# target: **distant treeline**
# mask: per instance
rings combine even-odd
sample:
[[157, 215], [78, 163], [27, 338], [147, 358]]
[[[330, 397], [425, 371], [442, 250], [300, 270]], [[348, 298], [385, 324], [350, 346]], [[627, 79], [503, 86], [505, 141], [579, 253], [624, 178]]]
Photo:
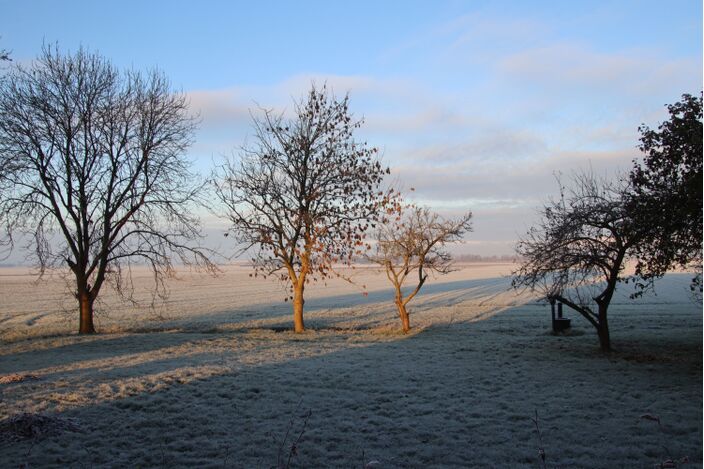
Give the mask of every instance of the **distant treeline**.
[[454, 255], [452, 259], [456, 262], [483, 263], [491, 262], [510, 263], [517, 263], [522, 261], [521, 257], [514, 254], [510, 255], [503, 255], [499, 256], [495, 255], [489, 256], [485, 256], [474, 254], [464, 254], [460, 255]]
[[[452, 263], [518, 263], [522, 261], [522, 257], [515, 255], [499, 255], [486, 256], [471, 254], [463, 254], [459, 255], [452, 255]], [[367, 265], [374, 264], [369, 259], [362, 257], [355, 257], [353, 263], [357, 265]], [[250, 263], [242, 262], [242, 265], [251, 265]]]

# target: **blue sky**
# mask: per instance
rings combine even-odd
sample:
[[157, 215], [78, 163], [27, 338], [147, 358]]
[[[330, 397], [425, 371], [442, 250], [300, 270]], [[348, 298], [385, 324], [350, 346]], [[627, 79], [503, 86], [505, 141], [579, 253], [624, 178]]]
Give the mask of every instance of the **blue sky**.
[[[175, 87], [189, 94], [194, 111], [202, 117], [201, 129], [189, 155], [204, 172], [213, 161], [236, 150], [250, 132], [250, 111], [260, 106], [285, 110], [313, 81], [326, 82], [338, 93], [350, 92], [353, 111], [367, 120], [360, 136], [380, 148], [396, 179], [407, 189], [414, 186], [416, 199], [448, 214], [472, 209], [475, 229], [462, 250], [480, 254], [510, 254], [515, 239], [535, 220], [535, 209], [542, 199], [557, 192], [553, 174], [585, 168], [611, 173], [628, 169], [637, 152], [638, 124], [654, 126], [666, 117], [664, 105], [676, 101], [682, 93], [698, 93], [702, 88], [702, 5], [701, 1], [638, 2], [493, 1], [377, 2], [155, 2], [1, 1], [0, 48], [11, 49], [14, 62], [30, 61], [45, 42], [57, 42], [63, 50], [73, 50], [82, 45], [109, 57], [117, 66], [146, 69], [157, 66], [168, 75]], [[209, 226], [217, 231], [218, 221], [208, 220]]]

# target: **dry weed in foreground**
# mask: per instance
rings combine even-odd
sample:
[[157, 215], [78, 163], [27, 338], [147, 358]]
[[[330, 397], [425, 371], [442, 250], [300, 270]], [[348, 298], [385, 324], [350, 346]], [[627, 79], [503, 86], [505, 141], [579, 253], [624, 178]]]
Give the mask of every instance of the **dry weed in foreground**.
[[539, 425], [539, 418], [537, 408], [535, 411], [535, 417], [531, 419], [535, 425], [538, 439], [538, 454], [540, 458], [541, 462], [541, 466], [543, 469], [547, 469], [546, 460], [546, 455], [543, 444], [542, 440], [542, 436]]
[[284, 454], [284, 448], [295, 423], [296, 416], [301, 405], [302, 399], [297, 405], [291, 418], [283, 438], [278, 449], [276, 466], [272, 466], [272, 469], [289, 469], [293, 458], [298, 455], [298, 450], [300, 441], [304, 434], [310, 417], [312, 414], [312, 410], [310, 409], [302, 416], [303, 422], [302, 427], [297, 437], [290, 444], [287, 454]]
[[[677, 469], [689, 463], [689, 459], [686, 455], [680, 458], [673, 458], [669, 449], [662, 441], [660, 446], [664, 449], [668, 459], [653, 465], [654, 469]], [[546, 456], [542, 439], [542, 436], [539, 424], [539, 418], [537, 408], [534, 415], [536, 416], [531, 418], [535, 426], [538, 439], [538, 454], [540, 458], [540, 467], [543, 469], [547, 469]], [[657, 423], [659, 429], [662, 431], [661, 419], [656, 415], [647, 413], [641, 415], [640, 419]], [[555, 469], [559, 469], [559, 466], [555, 466]]]
[[[668, 459], [654, 465], [654, 469], [675, 469], [689, 463], [689, 459], [686, 455], [678, 459], [671, 456], [671, 453], [667, 446], [662, 441], [660, 446], [664, 449]], [[655, 422], [657, 423], [659, 429], [662, 431], [661, 419], [657, 416], [652, 414], [647, 413], [640, 416], [640, 419]]]
[[[306, 430], [310, 418], [312, 414], [311, 408], [301, 416], [303, 420], [302, 427], [296, 438], [291, 443], [287, 454], [284, 454], [284, 448], [295, 423], [296, 416], [300, 407], [302, 401], [299, 401], [290, 420], [286, 431], [278, 449], [277, 460], [276, 466], [273, 466], [269, 469], [289, 469], [293, 458], [298, 455], [299, 444]], [[362, 469], [372, 469], [382, 463], [377, 460], [367, 460], [364, 450], [362, 453]], [[229, 454], [226, 452], [226, 462]]]

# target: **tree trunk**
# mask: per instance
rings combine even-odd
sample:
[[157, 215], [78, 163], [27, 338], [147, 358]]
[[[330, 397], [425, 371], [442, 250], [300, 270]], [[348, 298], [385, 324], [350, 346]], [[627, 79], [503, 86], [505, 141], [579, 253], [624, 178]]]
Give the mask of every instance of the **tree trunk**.
[[90, 292], [84, 290], [78, 293], [79, 308], [80, 314], [79, 334], [91, 334], [96, 332], [93, 323], [93, 303], [94, 301]]
[[551, 301], [557, 300], [568, 306], [582, 315], [595, 327], [600, 341], [600, 347], [603, 352], [610, 352], [610, 337], [607, 314], [609, 303], [613, 293], [613, 288], [610, 293], [607, 291], [603, 298], [599, 299], [595, 298], [598, 308], [597, 318], [595, 318], [591, 310], [585, 309], [566, 298], [561, 296], [554, 296]]
[[294, 323], [294, 332], [299, 333], [304, 332], [305, 328], [304, 326], [303, 315], [304, 298], [303, 295], [304, 289], [304, 285], [302, 284], [300, 285], [294, 285], [294, 297], [293, 301]]
[[401, 318], [403, 332], [407, 334], [410, 330], [410, 318], [405, 306], [401, 300], [396, 300], [396, 304], [398, 309], [400, 320]]
[[608, 305], [600, 304], [598, 306], [599, 326], [597, 330], [600, 343], [600, 347], [603, 352], [610, 352], [610, 336], [608, 324], [607, 313]]

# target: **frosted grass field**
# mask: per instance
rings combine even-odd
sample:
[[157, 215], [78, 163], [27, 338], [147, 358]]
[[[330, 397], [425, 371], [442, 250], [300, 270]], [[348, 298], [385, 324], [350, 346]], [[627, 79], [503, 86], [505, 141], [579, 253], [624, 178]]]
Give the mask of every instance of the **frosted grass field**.
[[[549, 308], [527, 296], [508, 291], [510, 265], [472, 265], [428, 283], [411, 307], [413, 333], [402, 336], [386, 278], [372, 269], [355, 270], [355, 281], [368, 287], [367, 297], [356, 286], [337, 280], [307, 289], [306, 334], [293, 335], [290, 307], [280, 286], [273, 281], [249, 278], [249, 269], [228, 266], [218, 278], [184, 272], [171, 285], [169, 300], [153, 309], [121, 303], [106, 294], [96, 326], [105, 333], [90, 337], [77, 337], [77, 313], [59, 277], [35, 285], [23, 269], [3, 269], [0, 273], [0, 376], [26, 376], [22, 381], [0, 383], [0, 427], [21, 412], [42, 413], [72, 425], [36, 439], [13, 440], [0, 437], [0, 459], [3, 467], [218, 467], [275, 468], [280, 450], [285, 463], [291, 443], [301, 435], [291, 467], [320, 468], [539, 467], [538, 438], [532, 418], [537, 410], [548, 467], [651, 468], [669, 458], [689, 458], [686, 468], [702, 467], [702, 305], [690, 299], [687, 275], [669, 275], [658, 284], [657, 295], [630, 301], [623, 286], [610, 311], [613, 353], [608, 357], [599, 352], [597, 336], [587, 321], [567, 311], [574, 323], [571, 336], [551, 336]], [[138, 273], [137, 286], [144, 286], [149, 277]]]

